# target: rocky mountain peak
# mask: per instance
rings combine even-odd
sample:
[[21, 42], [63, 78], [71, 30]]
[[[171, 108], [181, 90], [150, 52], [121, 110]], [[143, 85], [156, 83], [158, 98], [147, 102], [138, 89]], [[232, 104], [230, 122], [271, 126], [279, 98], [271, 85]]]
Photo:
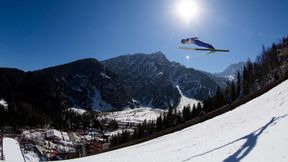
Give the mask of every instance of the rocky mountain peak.
[[143, 105], [147, 105], [158, 108], [166, 108], [177, 105], [180, 100], [180, 95], [178, 89], [175, 87], [178, 86], [183, 93], [186, 96], [201, 100], [207, 97], [216, 91], [217, 83], [203, 73], [192, 68], [188, 68], [178, 63], [170, 62], [162, 52], [156, 52], [151, 54], [146, 54], [140, 53], [132, 55], [125, 55], [103, 61], [103, 64], [117, 74], [122, 82], [126, 84], [126, 90], [128, 90], [132, 97], [138, 101]]
[[245, 62], [238, 62], [240, 63], [231, 64], [224, 70], [223, 71], [218, 73], [214, 73], [214, 75], [218, 77], [222, 77], [227, 79], [231, 81], [235, 80], [237, 76], [237, 73], [239, 70], [240, 74], [241, 74], [245, 65]]

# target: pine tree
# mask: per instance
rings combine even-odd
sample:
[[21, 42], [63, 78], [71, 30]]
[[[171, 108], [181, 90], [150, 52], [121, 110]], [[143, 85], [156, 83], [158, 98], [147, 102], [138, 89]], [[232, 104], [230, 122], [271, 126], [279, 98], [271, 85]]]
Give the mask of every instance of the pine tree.
[[249, 81], [248, 72], [246, 66], [245, 65], [243, 69], [243, 73], [242, 77], [243, 75], [242, 87], [243, 91], [243, 95], [245, 95], [249, 94]]
[[156, 121], [156, 131], [161, 131], [163, 128], [163, 121], [161, 116], [159, 116]]
[[192, 113], [191, 111], [192, 117], [193, 118], [199, 117], [198, 116], [195, 104], [193, 104]]
[[231, 97], [233, 102], [237, 97], [235, 96], [237, 96], [236, 93], [235, 83], [232, 81], [231, 86]]
[[167, 127], [171, 127], [175, 125], [176, 123], [176, 108], [170, 107], [169, 106], [167, 117]]
[[241, 87], [241, 82], [242, 82], [240, 73], [238, 70], [237, 75], [237, 86], [236, 93], [236, 97], [240, 97]]
[[200, 102], [198, 102], [197, 105], [196, 109], [197, 111], [197, 116], [200, 116], [202, 110], [202, 106]]
[[236, 93], [235, 84], [232, 80], [232, 82], [230, 82], [228, 80], [225, 92], [226, 96], [227, 103], [230, 103], [234, 101], [236, 97]]
[[[176, 124], [179, 124], [185, 122], [184, 117], [183, 119], [183, 114], [179, 111], [176, 115]], [[190, 114], [189, 113], [189, 115], [190, 115]]]
[[247, 63], [247, 67], [248, 81], [249, 87], [253, 87], [252, 86], [255, 80], [254, 75], [254, 69], [253, 64], [249, 58], [247, 62], [246, 65]]
[[232, 101], [231, 90], [232, 92], [231, 85], [230, 81], [228, 81], [226, 85], [225, 94], [226, 98], [226, 102], [229, 103], [233, 102]]
[[182, 113], [183, 119], [185, 121], [189, 120], [191, 117], [191, 110], [190, 105], [186, 105], [188, 106], [184, 106]]
[[221, 91], [219, 86], [217, 86], [216, 94], [215, 95], [213, 99], [214, 102], [213, 102], [215, 106], [216, 110], [217, 109], [221, 107], [226, 104], [226, 101], [224, 96]]
[[203, 105], [203, 110], [207, 113], [214, 110], [214, 106], [212, 97], [209, 96], [209, 97], [204, 100]]

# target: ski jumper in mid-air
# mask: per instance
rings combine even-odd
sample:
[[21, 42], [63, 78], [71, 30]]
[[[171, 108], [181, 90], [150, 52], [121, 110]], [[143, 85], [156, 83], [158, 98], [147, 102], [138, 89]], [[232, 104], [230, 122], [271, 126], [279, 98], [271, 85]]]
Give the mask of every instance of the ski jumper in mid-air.
[[213, 46], [207, 43], [201, 41], [196, 37], [192, 37], [194, 38], [190, 38], [182, 39], [181, 42], [183, 44], [195, 44], [199, 46], [205, 47], [212, 50], [215, 49]]
[[229, 50], [217, 49], [215, 49], [212, 45], [199, 40], [197, 37], [193, 37], [191, 38], [182, 39], [181, 42], [181, 43], [185, 45], [186, 44], [194, 44], [201, 47], [206, 47], [204, 48], [197, 48], [183, 47], [179, 47], [180, 49], [189, 50], [206, 51], [210, 51], [206, 54], [209, 54], [217, 52], [229, 52]]

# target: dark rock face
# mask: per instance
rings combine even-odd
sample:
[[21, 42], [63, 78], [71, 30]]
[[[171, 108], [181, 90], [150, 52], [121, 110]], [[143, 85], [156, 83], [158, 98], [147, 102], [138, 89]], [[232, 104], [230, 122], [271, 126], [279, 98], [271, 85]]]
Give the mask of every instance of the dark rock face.
[[164, 69], [170, 65], [170, 63], [162, 53], [158, 52], [150, 55], [144, 54], [129, 55], [121, 56], [104, 61], [103, 64], [108, 68], [115, 72], [119, 77], [122, 82], [126, 85], [126, 89], [131, 96], [136, 100], [142, 104], [151, 106], [159, 108], [168, 108], [169, 106], [173, 106], [179, 103], [180, 95], [177, 89], [173, 85], [173, 84], [169, 79], [169, 74], [165, 73], [166, 69]]
[[216, 82], [205, 74], [192, 68], [187, 68], [179, 63], [171, 62], [160, 52], [150, 54], [143, 54], [127, 55], [121, 56], [107, 60], [102, 62], [105, 66], [110, 69], [118, 75], [120, 79], [126, 86], [126, 88], [131, 96], [142, 104], [146, 105], [150, 105], [154, 107], [161, 108], [166, 108], [170, 106], [174, 106], [178, 105], [180, 100], [180, 96], [179, 92], [176, 87], [177, 84], [183, 93], [186, 96], [201, 100], [204, 99], [210, 95], [215, 92], [217, 86]]
[[127, 95], [122, 83], [118, 78], [117, 75], [110, 71], [105, 69], [101, 63], [95, 59], [83, 59], [70, 63], [58, 66], [45, 69], [35, 72], [36, 73], [43, 73], [51, 75], [55, 77], [60, 83], [64, 88], [64, 93], [67, 98], [69, 105], [89, 109], [104, 111], [118, 110], [124, 107], [129, 105], [131, 98]]

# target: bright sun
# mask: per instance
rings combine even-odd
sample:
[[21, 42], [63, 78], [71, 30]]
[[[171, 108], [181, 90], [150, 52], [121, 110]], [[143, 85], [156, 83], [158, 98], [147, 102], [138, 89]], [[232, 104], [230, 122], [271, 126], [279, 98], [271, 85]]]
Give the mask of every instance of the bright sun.
[[189, 21], [190, 23], [190, 20], [197, 18], [197, 17], [199, 13], [199, 8], [198, 4], [194, 1], [190, 0], [181, 0], [177, 5], [177, 12], [178, 14], [182, 19], [188, 23]]

